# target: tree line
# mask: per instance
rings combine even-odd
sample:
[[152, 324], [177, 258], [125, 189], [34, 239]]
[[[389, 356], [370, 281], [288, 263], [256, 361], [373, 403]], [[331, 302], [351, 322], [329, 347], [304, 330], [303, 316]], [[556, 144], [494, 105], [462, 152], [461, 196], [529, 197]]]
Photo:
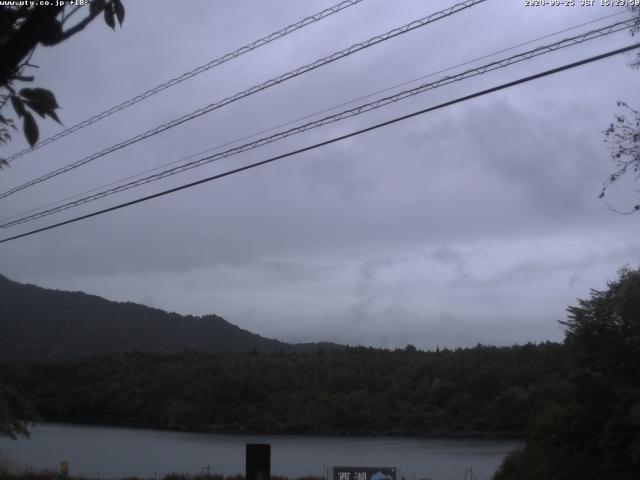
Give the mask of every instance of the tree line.
[[222, 354], [189, 351], [168, 355], [136, 352], [71, 361], [1, 364], [0, 381], [9, 384], [32, 402], [43, 420], [192, 431], [241, 433], [386, 434], [438, 436], [523, 436], [529, 419], [562, 393], [566, 381], [557, 375], [564, 361], [564, 349], [557, 343], [505, 347], [478, 346], [474, 348], [423, 352], [411, 346], [394, 351], [360, 347], [337, 350], [319, 349], [313, 353], [261, 352]]

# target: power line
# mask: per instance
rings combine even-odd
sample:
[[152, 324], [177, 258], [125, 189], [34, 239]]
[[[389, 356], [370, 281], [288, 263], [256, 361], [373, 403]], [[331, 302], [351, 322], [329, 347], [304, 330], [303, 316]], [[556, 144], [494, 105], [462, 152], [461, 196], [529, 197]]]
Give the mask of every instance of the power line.
[[192, 112], [170, 122], [164, 124], [96, 153], [60, 168], [0, 194], [0, 199], [7, 197], [22, 190], [79, 167], [106, 155], [142, 140], [153, 136], [236, 101], [249, 96], [323, 66], [346, 57], [367, 48], [411, 31], [420, 28], [486, 1], [487, 0], [467, 0], [418, 20], [413, 21], [407, 24], [371, 38], [363, 42], [357, 43], [345, 49], [271, 79], [219, 101]]
[[418, 86], [418, 87], [333, 115], [255, 141], [178, 167], [116, 187], [95, 194], [57, 207], [1, 224], [0, 228], [6, 228], [30, 221], [78, 206], [173, 175], [201, 166], [205, 164], [274, 142], [295, 134], [367, 112], [423, 92], [432, 89], [484, 73], [563, 48], [629, 28], [630, 22], [634, 21], [630, 19], [576, 36], [562, 40], [553, 44], [542, 46], [526, 52], [463, 72], [457, 75], [445, 77], [435, 82]]
[[243, 55], [332, 15], [359, 3], [364, 0], [345, 0], [333, 6], [307, 17], [231, 52], [225, 54], [207, 63], [171, 79], [121, 103], [91, 117], [35, 144], [33, 147], [27, 148], [14, 154], [7, 159], [8, 163], [26, 154], [43, 147], [79, 130], [95, 123], [117, 112], [125, 109], [158, 93], [187, 80], [197, 75]]
[[548, 70], [471, 94], [383, 122], [340, 136], [299, 149], [292, 151], [199, 180], [127, 202], [64, 221], [0, 240], [0, 244], [63, 226], [140, 203], [209, 182], [264, 165], [292, 156], [312, 150], [365, 133], [424, 114], [501, 90], [548, 76], [623, 53], [640, 48], [640, 42], [631, 45]]
[[[111, 187], [118, 184], [190, 159], [243, 141], [316, 116], [359, 101], [426, 79], [487, 58], [561, 34], [588, 25], [617, 16], [624, 15], [626, 11], [619, 11], [612, 14], [601, 17], [520, 43], [443, 69], [385, 88], [315, 112], [235, 139], [206, 149], [157, 166], [102, 185], [26, 211], [1, 219], [0, 223], [7, 222], [62, 203], [105, 188]], [[0, 224], [0, 229], [6, 226]]]
[[0, 223], [7, 222], [62, 203], [118, 184], [164, 168], [169, 166], [178, 164], [190, 159], [240, 142], [299, 122], [356, 102], [373, 97], [439, 74], [447, 72], [505, 52], [543, 40], [581, 27], [599, 22], [607, 19], [625, 14], [625, 10], [604, 16], [557, 31], [502, 49], [466, 61], [398, 84], [393, 85], [315, 112], [252, 133], [194, 153], [189, 154], [180, 158], [154, 167], [113, 181], [46, 204], [35, 208], [30, 209], [0, 220]]
[[42, 211], [0, 224], [0, 228], [7, 228], [48, 216], [149, 183], [225, 158], [257, 148], [303, 132], [365, 113], [436, 88], [502, 68], [542, 55], [627, 29], [634, 23], [635, 19], [629, 19], [587, 32], [499, 60], [453, 75], [444, 77], [434, 82], [428, 83], [338, 113], [282, 131], [270, 136], [261, 138], [252, 142], [172, 168], [156, 174], [121, 185]]

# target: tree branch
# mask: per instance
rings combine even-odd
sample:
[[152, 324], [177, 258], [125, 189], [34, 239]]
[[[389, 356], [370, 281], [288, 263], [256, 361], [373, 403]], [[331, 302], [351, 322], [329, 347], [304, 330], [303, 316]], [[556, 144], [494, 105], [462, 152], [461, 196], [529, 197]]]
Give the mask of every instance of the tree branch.
[[76, 13], [83, 5], [76, 5], [68, 14], [64, 14], [64, 10], [63, 12], [63, 15], [61, 21], [61, 22], [64, 26], [64, 23]]
[[96, 17], [104, 11], [104, 9], [112, 3], [111, 0], [101, 7], [94, 10], [95, 11], [90, 11], [89, 15], [72, 27], [63, 32], [62, 33], [59, 38], [54, 44], [60, 43], [61, 42], [81, 31]]
[[0, 85], [6, 86], [19, 69], [21, 63], [35, 47], [51, 34], [50, 26], [55, 22], [57, 22], [56, 17], [61, 12], [62, 7], [51, 6], [46, 8], [39, 8], [29, 12], [24, 22], [18, 30], [12, 33], [6, 41], [0, 45]]
[[621, 211], [613, 207], [609, 204], [605, 202], [605, 204], [609, 210], [618, 214], [623, 215], [630, 215], [640, 210], [640, 205], [635, 205], [631, 210], [625, 211]]

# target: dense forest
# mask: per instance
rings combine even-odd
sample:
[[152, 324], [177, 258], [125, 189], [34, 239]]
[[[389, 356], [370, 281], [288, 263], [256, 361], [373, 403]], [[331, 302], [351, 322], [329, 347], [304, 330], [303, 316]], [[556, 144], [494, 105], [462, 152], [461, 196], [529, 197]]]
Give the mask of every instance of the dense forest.
[[[263, 337], [239, 328], [216, 315], [196, 316], [185, 316], [129, 302], [116, 302], [80, 292], [59, 291], [13, 282], [0, 274], [0, 360], [51, 360], [136, 351], [167, 353], [181, 352], [185, 349], [216, 352], [249, 352], [256, 348], [262, 351], [296, 351], [315, 350], [319, 344], [291, 344]], [[340, 346], [331, 344], [320, 344], [334, 349]]]
[[410, 346], [402, 350], [391, 351], [369, 348], [355, 348], [327, 351], [320, 348], [314, 353], [287, 353], [219, 354], [188, 352], [170, 355], [133, 353], [72, 361], [0, 364], [0, 382], [7, 382], [31, 401], [44, 420], [213, 432], [395, 434], [442, 436], [523, 436], [530, 418], [562, 394], [566, 384], [556, 375], [563, 363], [563, 349], [556, 343], [501, 348], [480, 346], [470, 349], [421, 352]]

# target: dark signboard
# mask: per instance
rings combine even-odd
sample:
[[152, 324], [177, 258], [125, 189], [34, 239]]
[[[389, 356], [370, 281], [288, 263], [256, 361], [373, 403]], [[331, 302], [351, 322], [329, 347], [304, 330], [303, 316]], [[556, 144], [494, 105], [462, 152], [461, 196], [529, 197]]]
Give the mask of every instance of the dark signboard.
[[333, 467], [333, 480], [396, 480], [396, 469], [391, 467]]
[[270, 480], [271, 476], [270, 472], [271, 444], [246, 444], [246, 480]]

